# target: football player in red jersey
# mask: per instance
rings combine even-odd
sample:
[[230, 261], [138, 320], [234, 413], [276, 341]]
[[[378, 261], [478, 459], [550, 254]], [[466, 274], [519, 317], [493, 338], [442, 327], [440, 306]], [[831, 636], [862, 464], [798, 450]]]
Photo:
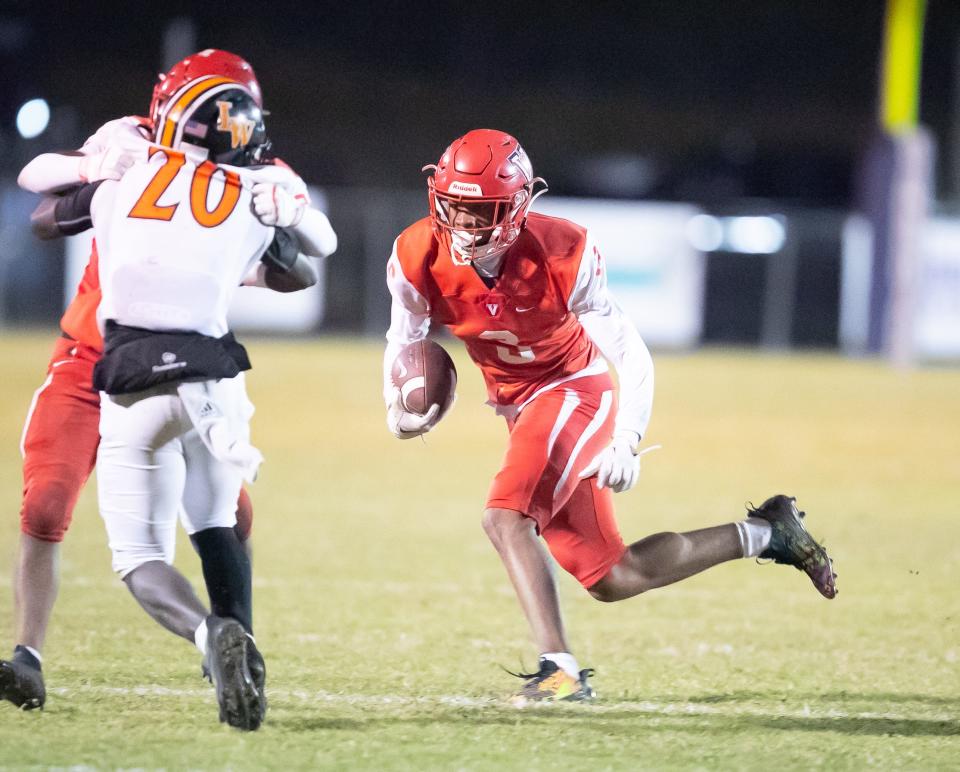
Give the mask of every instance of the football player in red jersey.
[[[612, 602], [681, 580], [724, 561], [751, 556], [769, 557], [804, 570], [824, 597], [832, 598], [836, 590], [829, 556], [804, 530], [794, 498], [775, 495], [741, 521], [684, 533], [659, 533], [625, 546], [613, 516], [612, 493], [632, 489], [640, 473], [638, 446], [647, 429], [653, 398], [653, 365], [644, 341], [609, 293], [602, 255], [588, 230], [569, 221], [528, 212], [532, 201], [546, 189], [517, 140], [504, 132], [480, 129], [469, 132], [449, 145], [427, 179], [431, 215], [406, 228], [397, 239], [386, 271], [393, 306], [384, 360], [384, 391], [389, 429], [402, 440], [433, 429], [435, 409], [421, 416], [404, 411], [399, 392], [389, 377], [392, 363], [402, 346], [425, 337], [433, 321], [444, 325], [461, 340], [484, 376], [490, 405], [506, 419], [510, 437], [502, 466], [492, 481], [483, 516], [484, 528], [505, 566], [540, 652], [539, 671], [527, 675], [513, 703], [590, 699], [594, 694], [568, 643], [548, 559], [538, 535], [559, 564], [599, 601]], [[619, 399], [606, 363], [617, 369]]]
[[[93, 468], [99, 442], [100, 395], [92, 388], [92, 370], [102, 351], [102, 340], [95, 322], [100, 298], [96, 243], [75, 296], [61, 319], [62, 336], [55, 345], [45, 382], [36, 393], [29, 410], [21, 444], [24, 475], [20, 546], [14, 585], [16, 617], [14, 654], [10, 660], [0, 660], [0, 697], [26, 709], [42, 707], [46, 697], [41, 668], [41, 652], [57, 592], [59, 550], [80, 491]], [[165, 119], [190, 104], [182, 96], [187, 84], [218, 77], [240, 85], [262, 106], [261, 88], [250, 65], [232, 52], [209, 49], [185, 58], [157, 80], [147, 118], [129, 116], [105, 123], [77, 152], [41, 154], [23, 168], [18, 181], [24, 189], [43, 194], [62, 192], [81, 183], [120, 178], [133, 161], [154, 140]], [[334, 252], [337, 239], [324, 214], [310, 207], [304, 182], [279, 161], [275, 170], [255, 186], [253, 205], [262, 223], [293, 229], [303, 254], [319, 257]], [[205, 631], [200, 629], [206, 611], [184, 578], [159, 562], [146, 563], [124, 579], [139, 603], [162, 625], [202, 647]], [[241, 490], [237, 512], [237, 531], [243, 540], [249, 536], [253, 513], [248, 494]], [[278, 289], [265, 268], [257, 278], [259, 283]], [[64, 235], [90, 227], [88, 221], [73, 223]]]

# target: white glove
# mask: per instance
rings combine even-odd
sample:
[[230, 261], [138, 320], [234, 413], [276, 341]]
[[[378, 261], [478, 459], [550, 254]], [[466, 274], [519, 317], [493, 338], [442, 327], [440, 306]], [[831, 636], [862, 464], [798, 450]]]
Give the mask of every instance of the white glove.
[[79, 166], [79, 172], [81, 180], [86, 183], [95, 182], [101, 180], [119, 180], [135, 161], [134, 155], [126, 149], [113, 145], [97, 153], [82, 156]]
[[639, 478], [640, 461], [635, 449], [640, 438], [633, 432], [621, 432], [616, 435], [610, 444], [599, 453], [578, 476], [583, 479], [596, 475], [598, 490], [608, 486], [615, 493], [626, 491], [633, 487]]
[[295, 196], [279, 184], [259, 182], [252, 187], [253, 199], [253, 209], [259, 220], [264, 225], [285, 228], [295, 226], [299, 223], [303, 216], [307, 203], [305, 198]]
[[294, 172], [290, 168], [278, 163], [257, 167], [238, 167], [238, 171], [243, 179], [253, 186], [262, 183], [270, 183], [278, 185], [296, 197], [304, 199], [306, 203], [310, 203], [308, 190], [305, 182]]
[[399, 439], [409, 439], [429, 432], [436, 424], [440, 407], [437, 403], [430, 407], [426, 414], [420, 415], [404, 410], [400, 388], [394, 388], [391, 401], [387, 404], [387, 425], [390, 431]]

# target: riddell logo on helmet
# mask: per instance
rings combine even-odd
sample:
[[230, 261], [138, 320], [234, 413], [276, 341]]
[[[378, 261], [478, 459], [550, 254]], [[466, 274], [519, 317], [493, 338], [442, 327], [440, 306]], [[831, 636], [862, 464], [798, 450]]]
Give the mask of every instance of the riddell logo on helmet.
[[532, 180], [532, 167], [528, 157], [522, 147], [518, 145], [508, 159], [520, 172], [524, 177], [528, 183]]
[[454, 194], [458, 194], [472, 196], [482, 196], [483, 194], [482, 190], [479, 184], [473, 183], [466, 183], [458, 181], [451, 182], [449, 189], [449, 193]]
[[230, 116], [230, 102], [218, 100], [216, 103], [219, 110], [217, 125], [218, 131], [231, 133], [231, 148], [245, 147], [251, 140], [256, 124], [253, 120], [240, 116]]

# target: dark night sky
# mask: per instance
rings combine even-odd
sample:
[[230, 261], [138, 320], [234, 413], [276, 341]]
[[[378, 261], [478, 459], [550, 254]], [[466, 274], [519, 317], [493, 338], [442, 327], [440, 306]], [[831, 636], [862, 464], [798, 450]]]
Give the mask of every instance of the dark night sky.
[[[162, 67], [162, 33], [171, 17], [188, 16], [196, 24], [196, 46], [233, 49], [255, 65], [271, 113], [268, 128], [282, 156], [316, 183], [414, 188], [421, 184], [419, 166], [435, 160], [449, 140], [471, 127], [490, 126], [514, 132], [557, 192], [702, 199], [759, 196], [839, 204], [848, 197], [852, 170], [874, 128], [883, 1], [753, 0], [597, 3], [316, 3], [232, 3], [166, 3], [161, 10], [117, 3], [7, 3], [0, 12], [4, 132], [18, 103], [39, 93], [56, 106], [76, 107], [75, 124], [66, 139], [77, 143], [109, 117], [146, 110], [155, 73]], [[929, 0], [921, 116], [940, 135], [947, 136], [960, 38], [960, 2]], [[50, 136], [35, 139], [23, 152], [46, 150]], [[614, 186], [611, 163], [623, 177]]]

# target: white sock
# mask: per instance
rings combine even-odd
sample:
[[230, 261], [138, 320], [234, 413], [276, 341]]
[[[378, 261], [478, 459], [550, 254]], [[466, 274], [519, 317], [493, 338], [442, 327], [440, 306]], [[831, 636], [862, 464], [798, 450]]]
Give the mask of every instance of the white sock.
[[575, 679], [579, 679], [580, 669], [576, 659], [573, 655], [567, 652], [548, 652], [540, 655], [540, 658], [549, 660], [553, 662], [562, 670]]
[[207, 640], [208, 634], [206, 620], [204, 619], [200, 624], [195, 631], [194, 636], [195, 645], [199, 650], [202, 655], [206, 655]]
[[771, 524], [760, 518], [748, 518], [735, 523], [737, 528], [744, 557], [754, 557], [766, 550], [770, 543], [772, 532]]
[[40, 652], [33, 647], [29, 646], [23, 646], [29, 652], [42, 664], [42, 656]]

